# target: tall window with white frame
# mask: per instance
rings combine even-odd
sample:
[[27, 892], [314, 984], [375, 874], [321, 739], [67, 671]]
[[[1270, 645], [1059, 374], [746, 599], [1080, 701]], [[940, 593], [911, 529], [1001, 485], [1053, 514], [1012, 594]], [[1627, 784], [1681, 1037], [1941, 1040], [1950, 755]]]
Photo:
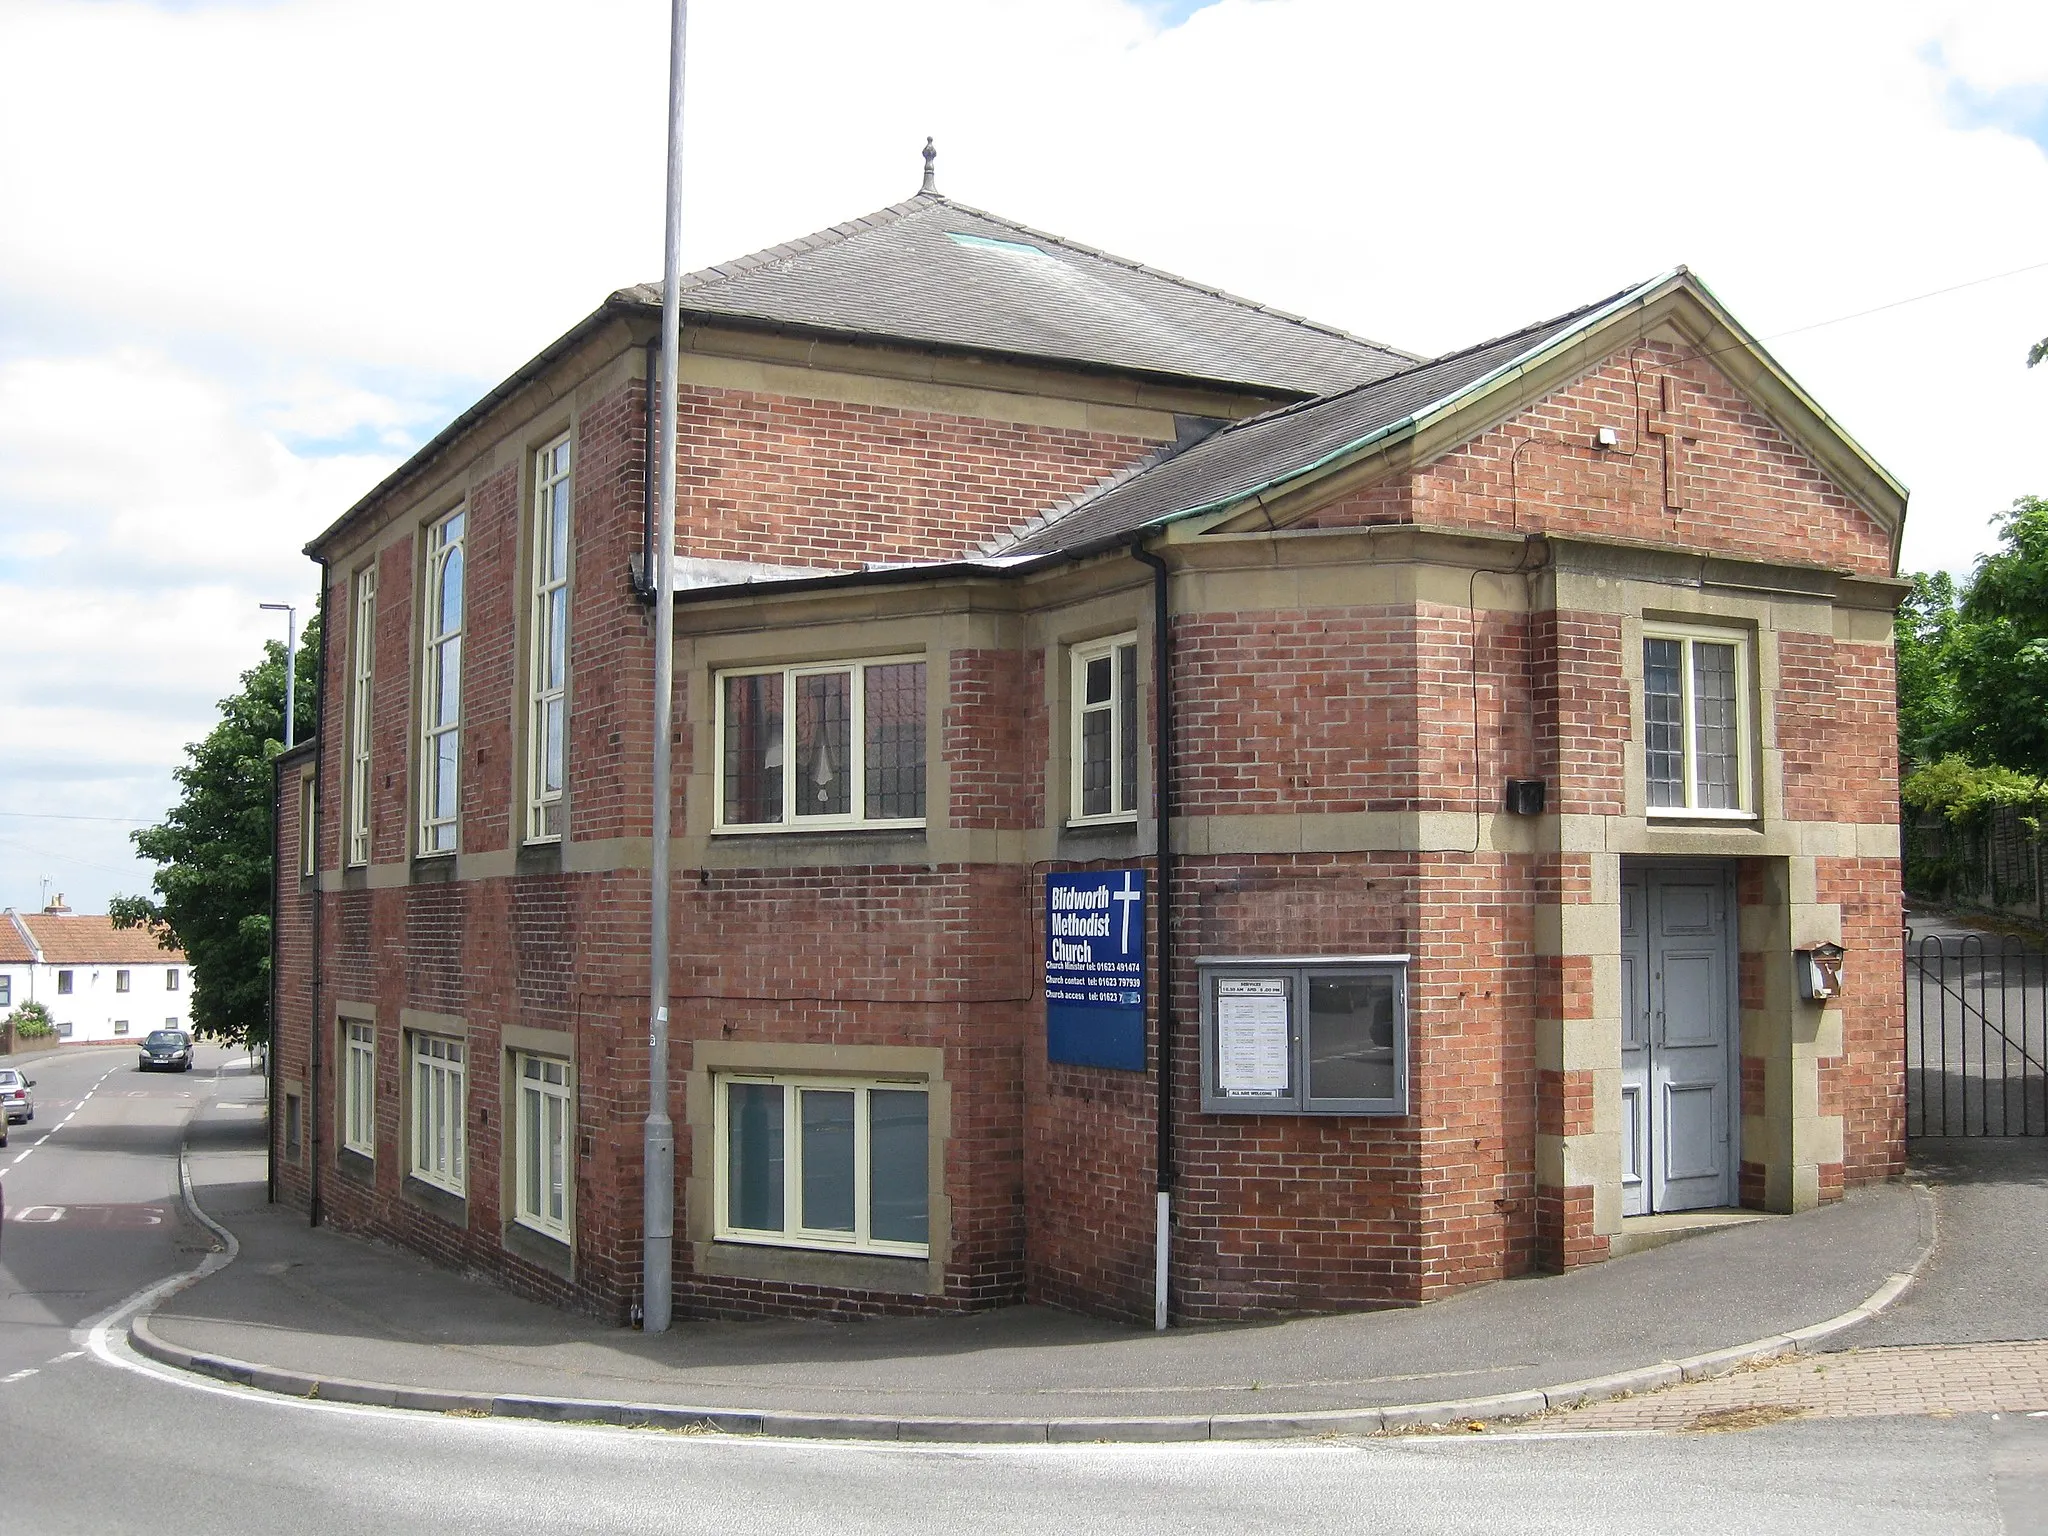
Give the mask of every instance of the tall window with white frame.
[[571, 1239], [569, 1150], [574, 1121], [568, 1062], [556, 1058], [519, 1052], [516, 1058], [518, 1095], [517, 1128], [517, 1219], [520, 1223], [565, 1243]]
[[434, 1035], [413, 1035], [411, 1173], [421, 1180], [458, 1196], [465, 1193], [465, 1046], [462, 1041]]
[[345, 1053], [343, 1072], [343, 1144], [346, 1149], [367, 1158], [375, 1158], [375, 1027], [368, 1021], [348, 1020], [344, 1023]]
[[1644, 753], [1647, 811], [1652, 815], [1739, 819], [1753, 815], [1748, 685], [1749, 667], [1747, 637], [1731, 631], [1688, 625], [1645, 625], [1644, 640]]
[[1069, 819], [1074, 822], [1135, 820], [1137, 805], [1138, 726], [1136, 636], [1126, 634], [1076, 646], [1072, 649], [1072, 774]]
[[422, 854], [454, 853], [459, 843], [459, 741], [461, 706], [461, 658], [464, 609], [464, 511], [459, 509], [434, 523], [428, 531], [421, 689], [421, 773], [418, 851]]
[[355, 867], [368, 864], [371, 854], [371, 743], [376, 595], [376, 570], [373, 564], [355, 573], [352, 611], [350, 696], [348, 724], [349, 737], [348, 822], [348, 864]]
[[569, 540], [572, 493], [570, 439], [566, 436], [540, 449], [536, 455], [532, 561], [532, 589], [527, 818], [527, 841], [556, 840], [562, 835], [565, 758]]
[[299, 801], [300, 827], [300, 876], [308, 879], [317, 872], [318, 843], [317, 782], [313, 774], [307, 773], [301, 777]]

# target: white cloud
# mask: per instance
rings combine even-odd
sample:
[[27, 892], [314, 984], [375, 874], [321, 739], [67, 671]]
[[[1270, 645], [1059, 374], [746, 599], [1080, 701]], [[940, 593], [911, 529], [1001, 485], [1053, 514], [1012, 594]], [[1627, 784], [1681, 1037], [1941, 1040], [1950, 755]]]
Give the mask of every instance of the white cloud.
[[[749, 251], [909, 195], [926, 133], [938, 138], [940, 186], [963, 200], [1420, 351], [1463, 345], [1689, 261], [1776, 351], [1813, 394], [1914, 490], [1906, 563], [1963, 567], [1986, 545], [1988, 516], [2025, 491], [2048, 492], [2048, 371], [2022, 367], [2025, 346], [2048, 330], [2048, 272], [2013, 278], [1816, 331], [1812, 323], [2041, 260], [2048, 251], [2048, 158], [2018, 117], [1959, 113], [1958, 99], [2020, 101], [2048, 87], [2048, 22], [2039, 6], [1902, 0], [1843, 8], [1732, 0], [1707, 12], [1605, 0], [1568, 7], [1359, 5], [1352, 0], [700, 0], [692, 9], [684, 250], [694, 264]], [[312, 597], [300, 545], [451, 415], [619, 287], [659, 273], [667, 7], [640, 0], [285, 0], [265, 5], [12, 2], [0, 7], [0, 316], [0, 702], [58, 745], [0, 760], [0, 809], [154, 815], [176, 758], [274, 629], [255, 601]], [[0, 819], [0, 900], [21, 900], [19, 844], [74, 846]]]

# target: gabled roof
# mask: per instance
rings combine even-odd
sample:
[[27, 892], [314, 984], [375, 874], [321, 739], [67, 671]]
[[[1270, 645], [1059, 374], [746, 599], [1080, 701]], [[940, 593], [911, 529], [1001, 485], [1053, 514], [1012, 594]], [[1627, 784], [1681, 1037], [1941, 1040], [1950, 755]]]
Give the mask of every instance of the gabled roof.
[[27, 933], [20, 926], [20, 920], [17, 915], [10, 911], [0, 915], [0, 964], [33, 964], [35, 959]]
[[1616, 295], [1539, 324], [1418, 365], [1377, 382], [1240, 421], [1138, 472], [1117, 478], [1035, 526], [990, 546], [990, 553], [1021, 555], [1052, 553], [1111, 539], [1162, 521], [1229, 504], [1371, 440], [1373, 436], [1462, 391], [1520, 357], [1539, 350], [1587, 316], [1605, 309], [1624, 295]]
[[29, 913], [20, 915], [19, 921], [30, 931], [46, 964], [61, 965], [115, 964], [120, 965], [185, 964], [183, 951], [159, 947], [155, 931], [144, 928], [116, 929], [106, 915]]
[[[957, 203], [934, 191], [785, 244], [684, 276], [680, 300], [686, 313], [1215, 381], [1306, 395], [1323, 394], [1386, 376], [1417, 361], [1412, 355]], [[621, 291], [620, 299], [658, 308], [662, 288], [657, 282]]]
[[1679, 269], [1544, 322], [1326, 398], [1302, 402], [1232, 424], [1197, 443], [1117, 478], [985, 549], [993, 557], [1049, 555], [1103, 547], [1155, 527], [1289, 490], [1324, 472], [1469, 412], [1515, 386], [1516, 380], [1568, 354], [1582, 342], [1599, 346], [1599, 334], [1617, 323], [1687, 312], [1698, 327], [1728, 339], [1714, 348], [1715, 360], [1891, 532], [1896, 563], [1907, 491], [1808, 396], [1685, 268]]

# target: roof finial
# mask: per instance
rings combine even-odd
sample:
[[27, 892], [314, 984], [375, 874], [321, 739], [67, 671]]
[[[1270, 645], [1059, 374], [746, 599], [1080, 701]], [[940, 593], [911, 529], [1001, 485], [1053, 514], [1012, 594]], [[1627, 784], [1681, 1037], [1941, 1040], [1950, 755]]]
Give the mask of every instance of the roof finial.
[[935, 180], [935, 163], [937, 154], [932, 137], [928, 136], [922, 152], [924, 166], [921, 192], [934, 194], [938, 192]]

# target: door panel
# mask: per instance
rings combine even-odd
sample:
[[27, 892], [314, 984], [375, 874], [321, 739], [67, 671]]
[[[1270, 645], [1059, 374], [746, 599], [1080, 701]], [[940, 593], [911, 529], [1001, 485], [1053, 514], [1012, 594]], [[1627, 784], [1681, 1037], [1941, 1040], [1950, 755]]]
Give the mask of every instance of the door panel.
[[1675, 1085], [1667, 1085], [1664, 1092], [1664, 1168], [1666, 1198], [1663, 1208], [1670, 1209], [1668, 1194], [1671, 1183], [1716, 1177], [1721, 1171], [1719, 1153], [1722, 1138], [1717, 1128], [1721, 1119], [1721, 1095], [1717, 1084]]
[[1662, 1026], [1657, 1042], [1665, 1051], [1680, 1046], [1717, 1046], [1726, 1039], [1726, 1023], [1721, 1014], [1725, 1003], [1720, 974], [1725, 962], [1718, 949], [1666, 948], [1661, 952]]
[[1658, 865], [1649, 861], [1625, 867], [1622, 880], [1622, 962], [1623, 984], [1622, 1115], [1625, 1215], [1727, 1205], [1734, 1197], [1731, 1121], [1734, 1028], [1732, 879], [1726, 869]]
[[1623, 1215], [1639, 1215], [1648, 1212], [1646, 1174], [1649, 1157], [1647, 1101], [1649, 1093], [1649, 1017], [1646, 887], [1640, 875], [1624, 874], [1621, 889], [1622, 927], [1622, 1059]]

